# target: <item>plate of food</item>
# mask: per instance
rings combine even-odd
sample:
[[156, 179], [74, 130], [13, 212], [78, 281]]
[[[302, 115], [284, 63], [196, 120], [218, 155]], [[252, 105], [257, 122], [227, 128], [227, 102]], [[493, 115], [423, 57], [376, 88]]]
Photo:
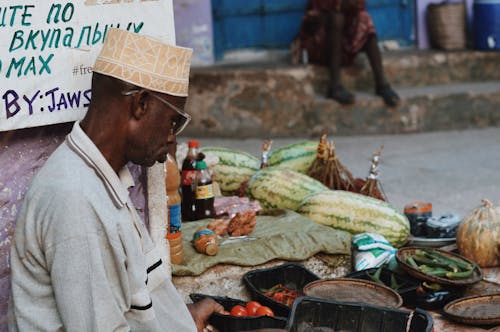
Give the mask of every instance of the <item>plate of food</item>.
[[408, 247], [399, 249], [395, 257], [400, 267], [412, 276], [421, 280], [441, 284], [455, 286], [463, 286], [476, 283], [482, 279], [482, 272], [478, 265], [472, 261], [462, 256], [436, 248], [412, 247]]

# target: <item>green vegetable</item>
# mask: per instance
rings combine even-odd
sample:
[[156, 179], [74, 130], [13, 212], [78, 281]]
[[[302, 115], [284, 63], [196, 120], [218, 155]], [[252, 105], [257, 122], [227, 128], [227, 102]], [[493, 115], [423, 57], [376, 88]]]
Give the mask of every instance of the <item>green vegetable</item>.
[[451, 263], [435, 259], [431, 259], [426, 256], [423, 252], [416, 251], [414, 256], [413, 257], [416, 262], [428, 265], [430, 266], [441, 267], [448, 269], [454, 272], [458, 272], [458, 269], [456, 265], [452, 265]]
[[431, 283], [423, 282], [423, 286], [428, 289], [435, 290], [433, 291], [438, 291], [442, 289], [442, 285], [441, 285], [437, 283]]
[[381, 281], [380, 277], [382, 269], [382, 267], [380, 267], [373, 273], [375, 274], [371, 275], [368, 272], [367, 274], [373, 281], [379, 284], [384, 285], [386, 285]]
[[406, 262], [411, 266], [416, 269], [419, 269], [419, 267], [411, 255], [408, 255], [406, 258]]
[[406, 282], [404, 281], [400, 284], [398, 283], [394, 274], [391, 274], [391, 276], [390, 280], [391, 284], [390, 286], [392, 289], [397, 291], [398, 290], [406, 284]]
[[420, 265], [419, 267], [422, 272], [429, 275], [434, 276], [443, 277], [447, 275], [445, 274], [451, 272], [441, 267], [434, 267], [426, 265]]
[[468, 271], [456, 272], [450, 272], [446, 273], [446, 277], [450, 279], [462, 279], [467, 278], [471, 276], [473, 272], [473, 270], [466, 270]]
[[475, 267], [475, 265], [472, 265], [463, 260], [459, 259], [456, 259], [449, 256], [446, 256], [440, 253], [433, 251], [428, 253], [430, 254], [429, 255], [436, 258], [436, 259], [440, 259], [443, 261], [447, 261], [451, 263], [452, 264], [454, 264], [463, 270], [473, 270]]

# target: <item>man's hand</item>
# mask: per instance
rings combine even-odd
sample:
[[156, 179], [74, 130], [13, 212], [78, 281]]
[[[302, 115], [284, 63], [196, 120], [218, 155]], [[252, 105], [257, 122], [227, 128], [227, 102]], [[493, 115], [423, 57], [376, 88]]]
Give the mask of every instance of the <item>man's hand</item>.
[[[194, 321], [196, 325], [198, 332], [203, 332], [205, 328], [207, 328], [208, 324], [208, 320], [211, 315], [216, 312], [221, 314], [224, 313], [224, 307], [211, 298], [205, 298], [195, 303], [187, 304], [187, 306]], [[211, 328], [209, 329], [215, 332], [215, 329]]]

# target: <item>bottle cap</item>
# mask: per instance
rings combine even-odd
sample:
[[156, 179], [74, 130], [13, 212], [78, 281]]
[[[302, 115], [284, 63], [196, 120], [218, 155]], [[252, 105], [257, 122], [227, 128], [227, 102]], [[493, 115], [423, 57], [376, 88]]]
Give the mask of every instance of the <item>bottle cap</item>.
[[209, 242], [205, 247], [205, 251], [207, 255], [213, 256], [217, 254], [218, 248], [218, 247], [217, 243], [215, 243]]
[[198, 148], [199, 146], [199, 141], [197, 140], [192, 140], [188, 142], [188, 147], [191, 148]]
[[203, 161], [197, 161], [196, 164], [196, 168], [202, 170], [202, 169], [206, 169], [207, 167], [206, 162], [202, 160]]

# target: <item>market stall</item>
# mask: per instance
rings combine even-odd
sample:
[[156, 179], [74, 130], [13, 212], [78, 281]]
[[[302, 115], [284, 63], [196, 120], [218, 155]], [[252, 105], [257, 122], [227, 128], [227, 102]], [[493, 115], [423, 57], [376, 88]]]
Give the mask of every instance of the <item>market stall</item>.
[[[239, 151], [216, 147], [201, 148], [201, 156], [212, 171], [215, 185], [213, 217], [182, 223], [183, 263], [172, 265], [173, 282], [186, 301], [195, 301], [204, 296], [212, 296], [228, 310], [228, 317], [216, 317], [220, 324], [249, 324], [254, 327], [266, 327], [266, 321], [250, 318], [237, 318], [230, 313], [236, 305], [244, 306], [256, 301], [272, 309], [276, 317], [285, 317], [288, 330], [298, 330], [308, 324], [333, 328], [332, 321], [322, 321], [323, 314], [319, 311], [312, 316], [305, 314], [309, 307], [325, 307], [351, 315], [356, 324], [368, 324], [369, 319], [360, 314], [372, 310], [375, 316], [394, 317], [389, 323], [381, 318], [380, 327], [404, 319], [410, 331], [424, 331], [434, 326], [434, 331], [485, 331], [500, 323], [498, 307], [500, 288], [498, 217], [500, 210], [486, 200], [469, 215], [457, 221], [453, 216], [432, 217], [428, 207], [422, 208], [414, 202], [402, 212], [385, 201], [385, 194], [378, 177], [383, 147], [374, 152], [366, 178], [353, 176], [337, 155], [334, 144], [323, 136], [319, 142], [303, 141], [273, 151], [271, 141], [264, 141], [260, 158]], [[200, 249], [197, 240], [212, 237], [215, 250]], [[186, 154], [182, 149], [177, 155], [179, 169]], [[365, 296], [374, 290], [377, 295], [387, 291], [386, 296]], [[477, 308], [471, 314], [464, 307]], [[268, 324], [285, 324], [275, 320]], [[394, 295], [395, 302], [391, 304], [390, 295]], [[357, 305], [344, 304], [355, 301]], [[342, 321], [338, 315], [336, 324]]]

